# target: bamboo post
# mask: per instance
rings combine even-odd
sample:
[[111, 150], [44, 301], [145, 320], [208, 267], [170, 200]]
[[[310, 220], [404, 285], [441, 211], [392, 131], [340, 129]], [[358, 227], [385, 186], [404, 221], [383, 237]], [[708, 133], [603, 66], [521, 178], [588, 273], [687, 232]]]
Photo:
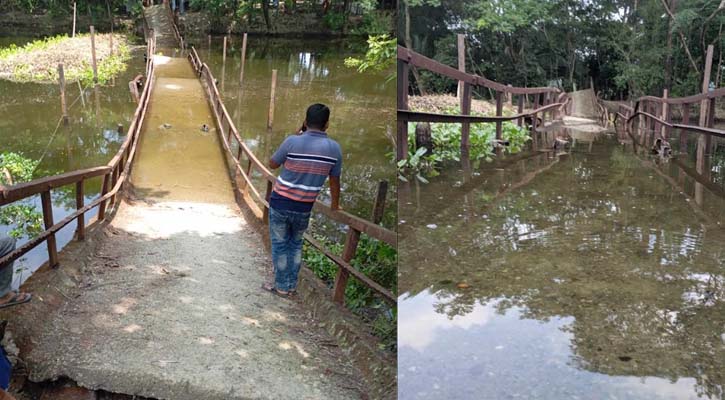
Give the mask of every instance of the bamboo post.
[[[470, 145], [470, 123], [462, 122], [461, 139], [461, 154], [463, 160], [468, 160]], [[463, 89], [461, 93], [460, 101], [461, 115], [469, 115], [471, 108], [471, 85], [467, 82], [463, 84]]]
[[58, 70], [58, 76], [60, 88], [60, 93], [62, 113], [62, 117], [64, 125], [67, 125], [69, 121], [68, 116], [66, 100], [65, 92], [66, 84], [64, 74], [64, 68], [62, 63], [60, 63], [57, 68]]
[[[82, 180], [76, 183], [76, 206], [78, 210], [84, 207], [84, 181]], [[85, 236], [85, 213], [80, 213], [77, 219], [77, 223], [76, 234], [77, 240], [84, 240]]]
[[[50, 229], [54, 225], [52, 204], [50, 191], [45, 191], [41, 193], [41, 197], [44, 225], [46, 230]], [[55, 267], [58, 265], [58, 260], [56, 240], [55, 233], [51, 233], [47, 239], [47, 246], [49, 257], [49, 267]]]
[[[465, 34], [458, 34], [457, 37], [458, 61], [458, 71], [465, 72]], [[463, 94], [463, 82], [459, 81], [458, 84], [458, 88], [457, 95], [460, 99]]]
[[388, 188], [388, 181], [384, 180], [379, 182], [377, 190], [374, 204], [371, 219], [374, 224], [379, 224], [382, 220], [384, 213], [385, 206]]
[[77, 6], [76, 2], [73, 2], [73, 23], [72, 36], [74, 39], [76, 30], [77, 10]]
[[[685, 102], [682, 106], [682, 125], [689, 125], [690, 115], [690, 104]], [[680, 130], [680, 152], [683, 153], [687, 151], [687, 145], [686, 130]]]
[[241, 87], [243, 83], [245, 64], [246, 59], [247, 37], [247, 33], [244, 33], [243, 37], [242, 48], [241, 60], [240, 73], [240, 85]]
[[226, 61], [227, 45], [227, 36], [224, 36], [223, 41], [223, 63], [227, 62]]
[[[498, 117], [502, 116], [503, 100], [502, 92], [497, 91], [495, 96], [496, 100], [496, 116]], [[496, 139], [501, 141], [502, 137], [502, 122], [497, 120], [496, 125]]]
[[[408, 110], [408, 106], [409, 64], [402, 60], [397, 60], [397, 105], [400, 110]], [[396, 161], [399, 161], [408, 157], [408, 122], [398, 118], [397, 121], [396, 146]]]
[[269, 109], [267, 127], [270, 131], [272, 128], [274, 116], [275, 98], [276, 85], [277, 75], [277, 70], [273, 68], [272, 73], [271, 91]]
[[95, 32], [94, 27], [92, 24], [90, 27], [91, 44], [92, 56], [92, 60], [93, 76], [94, 84], [98, 84], [97, 61], [96, 57], [95, 40]]
[[[524, 97], [527, 95], [520, 94], [518, 97], [518, 114], [523, 114], [524, 106]], [[523, 126], [523, 117], [519, 117], [517, 121], [518, 126], [521, 127]]]
[[83, 108], [87, 107], [86, 106], [85, 101], [85, 94], [81, 85], [80, 80], [78, 80], [76, 81], [79, 89], [80, 97]]
[[[705, 159], [708, 135], [701, 133], [698, 137], [696, 156], [696, 171], [701, 174], [705, 174]], [[713, 53], [714, 49], [713, 45], [709, 45], [707, 49], [706, 60], [702, 85], [702, 93], [707, 94], [708, 92], [711, 73]], [[699, 126], [704, 127], [706, 126], [708, 117], [707, 112], [709, 102], [708, 99], [703, 99], [700, 104], [700, 109]], [[695, 182], [695, 203], [701, 206], [703, 202], [703, 185]]]
[[[663, 94], [663, 100], [661, 114], [661, 119], [665, 121], [669, 121], [669, 105], [667, 102], [669, 92], [668, 89], [664, 89]], [[669, 127], [665, 124], [661, 124], [660, 136], [665, 140], [667, 140]]]

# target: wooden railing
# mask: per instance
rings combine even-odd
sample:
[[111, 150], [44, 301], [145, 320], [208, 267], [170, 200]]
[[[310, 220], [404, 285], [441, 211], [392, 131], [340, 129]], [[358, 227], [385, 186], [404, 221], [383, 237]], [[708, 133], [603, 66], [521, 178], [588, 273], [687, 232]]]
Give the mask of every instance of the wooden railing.
[[[215, 83], [215, 78], [207, 65], [201, 61], [195, 48], [192, 46], [188, 56], [193, 67], [204, 83], [213, 112], [221, 141], [233, 169], [235, 182], [241, 177], [235, 189], [249, 207], [264, 223], [268, 223], [269, 199], [276, 176], [258, 159], [241, 138], [223, 102]], [[343, 254], [339, 257], [309, 235], [305, 235], [306, 241], [324, 254], [339, 267], [333, 290], [333, 300], [343, 304], [345, 291], [349, 277], [353, 276], [380, 296], [388, 303], [395, 304], [396, 295], [349, 264], [356, 254], [358, 242], [362, 233], [397, 248], [397, 236], [395, 232], [343, 211], [334, 211], [326, 204], [316, 200], [313, 210], [335, 221], [348, 227]], [[257, 172], [266, 183], [266, 190], [263, 196], [255, 187], [251, 177]], [[382, 213], [381, 207], [372, 220], [379, 219]]]
[[[655, 138], [668, 140], [671, 129], [679, 129], [679, 153], [686, 153], [688, 144], [687, 137], [689, 133], [704, 134], [698, 142], [698, 152], [703, 156], [711, 152], [712, 142], [712, 136], [725, 137], [725, 130], [714, 128], [716, 99], [725, 96], [725, 87], [696, 95], [677, 98], [643, 96], [635, 101], [634, 108], [627, 105], [619, 105], [615, 121], [622, 120], [627, 133], [640, 146], [647, 147], [654, 143]], [[690, 122], [694, 105], [699, 115], [699, 121], [697, 126]], [[681, 123], [673, 122], [672, 116], [677, 107], [680, 107]]]
[[[510, 86], [495, 82], [480, 76], [466, 73], [441, 63], [399, 45], [397, 51], [398, 67], [397, 74], [398, 78], [397, 147], [396, 156], [398, 160], [406, 158], [408, 153], [408, 122], [429, 122], [462, 123], [461, 154], [468, 154], [470, 143], [470, 123], [496, 123], [496, 140], [502, 140], [502, 122], [516, 120], [519, 126], [523, 126], [524, 118], [530, 118], [532, 130], [545, 121], [547, 111], [552, 119], [557, 117], [557, 113], [565, 109], [570, 100], [567, 95], [558, 88], [548, 87], [523, 88]], [[411, 66], [427, 70], [463, 83], [460, 102], [462, 115], [450, 115], [410, 111], [408, 106], [409, 72]], [[471, 116], [472, 86], [484, 87], [495, 91], [496, 115], [488, 117]], [[517, 98], [517, 114], [512, 116], [503, 116], [503, 103], [505, 95], [511, 95], [512, 105], [516, 94]], [[533, 110], [524, 112], [524, 103], [528, 96], [533, 96]]]
[[[55, 234], [71, 222], [77, 219], [76, 240], [83, 240], [85, 236], [86, 213], [98, 206], [98, 220], [104, 220], [109, 206], [113, 206], [118, 201], [116, 196], [128, 178], [137, 147], [139, 135], [151, 95], [154, 68], [153, 56], [155, 45], [153, 38], [149, 38], [147, 49], [146, 81], [138, 104], [124, 141], [115, 155], [106, 165], [69, 172], [7, 187], [0, 186], [0, 207], [40, 194], [43, 215], [44, 231], [10, 253], [0, 258], [0, 265], [4, 268], [43, 242], [47, 242], [48, 262], [51, 267], [58, 266], [58, 254]], [[51, 197], [51, 190], [75, 184], [76, 204], [76, 211], [56, 223], [54, 219]], [[84, 184], [87, 179], [103, 176], [103, 182], [101, 192], [98, 197], [85, 205]]]

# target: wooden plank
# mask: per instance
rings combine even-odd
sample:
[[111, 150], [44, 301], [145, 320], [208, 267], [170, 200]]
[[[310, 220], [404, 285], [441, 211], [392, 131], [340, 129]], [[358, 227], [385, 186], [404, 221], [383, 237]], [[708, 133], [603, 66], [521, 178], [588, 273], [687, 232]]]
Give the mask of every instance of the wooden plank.
[[[472, 98], [471, 85], [467, 83], [463, 83], [463, 87], [460, 99], [460, 107], [462, 115], [468, 115], [470, 114]], [[470, 153], [470, 122], [462, 122], [461, 137], [461, 153], [463, 159], [467, 158]]]
[[[458, 70], [465, 73], [465, 34], [457, 34], [457, 40], [458, 62]], [[460, 81], [458, 83], [457, 96], [460, 100], [463, 95], [463, 89], [464, 82]]]
[[[682, 123], [685, 125], [689, 125], [690, 117], [690, 103], [686, 103], [682, 105]], [[682, 153], [687, 152], [687, 145], [686, 130], [680, 130], [680, 152]]]
[[62, 117], [64, 125], [67, 125], [69, 121], [67, 108], [66, 101], [66, 97], [65, 93], [66, 83], [64, 73], [64, 68], [62, 63], [59, 63], [57, 69], [58, 71], [60, 90], [61, 105]]
[[[270, 99], [268, 115], [267, 128], [272, 129], [274, 117], [275, 99], [275, 95], [277, 79], [277, 70], [273, 69], [272, 71]], [[229, 121], [231, 124], [231, 120], [229, 117]]]
[[376, 195], [371, 216], [371, 221], [375, 224], [379, 224], [382, 220], [384, 213], [388, 188], [388, 181], [384, 180], [379, 182], [377, 189]]
[[[83, 209], [84, 205], [84, 181], [82, 180], [76, 183], [76, 206], [77, 210]], [[85, 216], [83, 213], [79, 213], [77, 220], [76, 238], [81, 241], [85, 239]]]
[[[495, 98], [496, 100], [496, 116], [501, 118], [503, 109], [503, 99], [502, 92], [496, 92]], [[502, 121], [496, 121], [496, 139], [501, 141], [502, 137]]]
[[110, 167], [106, 166], [101, 166], [75, 171], [65, 173], [53, 176], [46, 177], [4, 188], [0, 200], [0, 206], [4, 205], [32, 196], [37, 195], [43, 192], [90, 178], [103, 175], [110, 171]]
[[[398, 60], [397, 65], [397, 104], [399, 109], [407, 111], [409, 109], [408, 100], [409, 74], [409, 67], [408, 63], [402, 60]], [[396, 147], [396, 161], [399, 161], [408, 157], [408, 121], [402, 120], [398, 117], [397, 122]]]
[[544, 112], [546, 110], [558, 108], [566, 103], [554, 103], [525, 114], [518, 114], [510, 116], [503, 116], [499, 117], [491, 116], [471, 116], [453, 115], [410, 111], [406, 110], [398, 110], [397, 113], [398, 122], [402, 121], [411, 122], [429, 122], [452, 123], [460, 123], [464, 122], [475, 123], [488, 123], [500, 121], [509, 121], [524, 117], [531, 117], [536, 113]]
[[[339, 268], [335, 280], [333, 291], [332, 300], [339, 304], [344, 304], [345, 293], [350, 273], [346, 268]], [[352, 228], [348, 228], [345, 243], [343, 250], [342, 260], [347, 263], [349, 263], [353, 259], [356, 252], [360, 237], [360, 232]]]
[[[45, 191], [41, 193], [41, 199], [44, 225], [46, 230], [50, 229], [54, 225], [53, 218], [53, 211], [50, 191]], [[49, 265], [55, 268], [58, 264], [58, 259], [56, 239], [54, 233], [51, 233], [46, 239], [49, 258]]]
[[[518, 98], [518, 107], [517, 112], [519, 115], [523, 115], [524, 105], [524, 99], [525, 95], [519, 95]], [[524, 118], [520, 116], [517, 120], [517, 125], [522, 128], [523, 124]]]
[[548, 92], [553, 92], [558, 93], [562, 91], [557, 88], [551, 87], [538, 87], [528, 88], [512, 87], [489, 80], [483, 77], [462, 72], [454, 68], [438, 62], [399, 45], [397, 51], [397, 59], [405, 61], [411, 65], [437, 73], [458, 81], [466, 82], [472, 85], [485, 87], [506, 93], [519, 94], [532, 94]]
[[395, 304], [396, 300], [396, 296], [390, 291], [386, 289], [344, 261], [341, 257], [334, 254], [327, 250], [323, 245], [313, 238], [309, 234], [305, 234], [305, 240], [328, 257], [340, 267], [348, 271], [350, 275], [354, 276], [355, 278], [359, 280], [379, 294], [381, 295], [382, 299], [391, 304]]

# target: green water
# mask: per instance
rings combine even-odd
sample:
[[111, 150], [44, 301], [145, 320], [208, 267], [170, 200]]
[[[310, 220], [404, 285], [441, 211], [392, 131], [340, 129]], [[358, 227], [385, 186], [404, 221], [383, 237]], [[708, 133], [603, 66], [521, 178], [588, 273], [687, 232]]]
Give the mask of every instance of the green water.
[[[195, 46], [203, 62], [207, 63], [218, 81], [218, 87], [230, 114], [246, 143], [264, 163], [284, 138], [297, 130], [303, 122], [306, 108], [317, 101], [328, 105], [332, 111], [328, 135], [342, 145], [343, 165], [341, 207], [354, 214], [369, 219], [378, 182], [386, 179], [390, 184], [384, 226], [395, 228], [396, 212], [395, 191], [396, 169], [389, 155], [393, 150], [393, 144], [389, 138], [395, 127], [396, 81], [387, 79], [393, 71], [371, 74], [362, 74], [344, 66], [344, 58], [351, 56], [361, 56], [367, 48], [364, 40], [286, 39], [249, 36], [243, 84], [240, 88], [241, 37], [232, 37], [228, 43], [226, 64], [223, 60], [223, 38], [213, 37], [210, 49], [207, 37], [190, 38], [188, 42]], [[270, 99], [272, 69], [278, 69], [273, 126], [271, 133], [266, 129]], [[322, 201], [329, 201], [329, 192], [321, 193]], [[264, 185], [256, 185], [263, 194]]]
[[[429, 184], [400, 188], [399, 338], [399, 388], [402, 399], [694, 399], [699, 398], [722, 399], [725, 382], [725, 267], [723, 198], [703, 188], [672, 161], [661, 162], [646, 155], [635, 155], [630, 144], [620, 144], [615, 136], [584, 134], [568, 154], [533, 152], [482, 166], [467, 176], [453, 167]], [[695, 190], [702, 190], [702, 196], [695, 199]], [[712, 177], [719, 176], [713, 162]]]
[[[226, 66], [222, 63], [221, 38], [215, 38], [211, 49], [206, 48], [206, 37], [200, 53], [224, 86], [223, 94], [228, 108], [248, 144], [264, 162], [278, 144], [301, 123], [306, 106], [314, 102], [324, 102], [332, 108], [330, 135], [342, 145], [344, 153], [342, 206], [348, 211], [365, 217], [370, 215], [375, 189], [379, 180], [385, 179], [391, 182], [385, 225], [394, 227], [396, 209], [393, 164], [385, 154], [392, 151], [392, 145], [385, 135], [394, 125], [395, 82], [387, 82], [387, 74], [363, 75], [343, 66], [344, 57], [363, 54], [365, 41], [351, 45], [340, 41], [302, 40], [276, 40], [250, 36], [242, 97], [239, 96], [239, 53], [242, 39], [232, 38]], [[128, 127], [136, 106], [129, 93], [127, 82], [144, 70], [143, 48], [137, 48], [128, 69], [116, 79], [116, 86], [100, 87], [97, 109], [93, 89], [85, 89], [84, 107], [77, 86], [68, 85], [71, 125], [56, 129], [60, 113], [59, 88], [55, 85], [22, 84], [0, 81], [0, 151], [15, 151], [33, 159], [43, 159], [34, 176], [39, 177], [105, 164], [117, 151], [124, 138], [116, 132], [118, 123]], [[172, 64], [186, 75], [177, 77], [173, 71], [156, 82], [160, 97], [152, 101], [145, 135], [140, 141], [139, 158], [146, 160], [133, 175], [134, 186], [147, 194], [160, 198], [187, 198], [192, 193], [206, 195], [209, 201], [227, 201], [227, 197], [218, 190], [195, 190], [197, 182], [218, 189], [229, 182], [218, 167], [223, 159], [214, 128], [207, 134], [198, 129], [210, 115], [208, 109], [190, 89], [172, 80], [193, 78], [183, 59], [175, 59]], [[53, 192], [54, 215], [56, 222], [73, 211], [75, 203], [73, 186]], [[269, 134], [266, 128], [271, 68], [279, 69], [274, 129]], [[41, 245], [26, 255], [15, 267], [24, 269], [22, 280], [48, 257], [45, 246]], [[96, 197], [100, 189], [100, 179], [93, 179], [86, 184], [85, 192], [88, 199]], [[72, 222], [58, 234], [60, 247], [71, 239], [75, 226]], [[0, 44], [25, 43], [27, 38], [2, 38]], [[0, 234], [6, 233], [10, 227], [0, 226]], [[182, 176], [191, 180], [194, 185], [180, 181]], [[38, 198], [27, 201], [40, 207]], [[171, 129], [163, 128], [163, 123], [170, 123]], [[211, 163], [215, 168], [204, 170]], [[264, 184], [258, 188], [264, 194]]]

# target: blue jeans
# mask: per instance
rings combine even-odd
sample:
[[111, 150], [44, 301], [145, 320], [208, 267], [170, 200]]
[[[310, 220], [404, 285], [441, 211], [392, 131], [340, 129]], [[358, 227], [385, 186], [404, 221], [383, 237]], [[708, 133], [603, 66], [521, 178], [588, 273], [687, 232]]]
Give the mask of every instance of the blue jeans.
[[298, 275], [302, 260], [303, 235], [309, 224], [311, 212], [300, 212], [270, 208], [269, 213], [269, 224], [272, 255], [275, 277], [275, 286], [278, 290], [285, 291], [296, 290]]

